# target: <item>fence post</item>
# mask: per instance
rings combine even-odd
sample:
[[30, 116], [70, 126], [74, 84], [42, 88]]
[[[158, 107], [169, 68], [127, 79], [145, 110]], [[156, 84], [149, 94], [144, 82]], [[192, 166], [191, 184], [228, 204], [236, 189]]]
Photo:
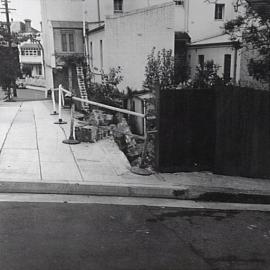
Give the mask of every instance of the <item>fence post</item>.
[[155, 144], [154, 142], [155, 148], [155, 169], [156, 171], [160, 171], [160, 115], [161, 117], [160, 110], [160, 103], [161, 101], [160, 96], [160, 92], [161, 90], [159, 85], [157, 83], [155, 86], [155, 104], [156, 122], [156, 126], [157, 132], [155, 136]]
[[143, 103], [144, 111], [144, 115], [145, 115], [143, 119], [144, 138], [144, 140], [145, 140], [141, 156], [141, 158], [140, 162], [138, 166], [134, 167], [131, 168], [131, 172], [138, 175], [146, 176], [150, 176], [152, 173], [151, 171], [145, 168], [143, 168], [143, 164], [145, 157], [147, 149], [148, 143], [148, 139], [149, 139], [147, 131], [147, 122], [146, 124], [147, 118], [147, 114], [146, 110], [147, 110], [146, 106], [146, 102], [145, 99]]
[[75, 145], [73, 144], [78, 144], [81, 142], [77, 140], [74, 137], [74, 117], [75, 105], [73, 101], [73, 94], [71, 97], [71, 113], [70, 128], [70, 132], [69, 139], [63, 140], [63, 143], [66, 144], [70, 144]]
[[53, 92], [51, 92], [52, 96], [53, 108], [53, 113], [50, 114], [52, 115], [58, 115], [57, 111], [56, 110], [55, 95], [54, 91], [56, 90], [54, 89], [50, 90]]
[[62, 118], [62, 110], [61, 112], [62, 108], [62, 86], [60, 83], [59, 88], [58, 98], [59, 110], [59, 114], [58, 121], [54, 123], [57, 124], [67, 124], [67, 122], [64, 122]]

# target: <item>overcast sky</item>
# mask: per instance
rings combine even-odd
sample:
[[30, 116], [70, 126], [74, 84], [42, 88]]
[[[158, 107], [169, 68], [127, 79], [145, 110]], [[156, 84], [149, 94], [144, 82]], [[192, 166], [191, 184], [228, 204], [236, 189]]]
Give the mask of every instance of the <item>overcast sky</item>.
[[[10, 0], [9, 7], [11, 8], [15, 8], [16, 10], [11, 12], [10, 17], [11, 18], [12, 18], [16, 21], [22, 21], [25, 19], [31, 19], [32, 21], [32, 26], [37, 29], [40, 30], [40, 23], [41, 19], [40, 8], [40, 0]], [[1, 14], [1, 20], [5, 20], [5, 18], [4, 14]]]

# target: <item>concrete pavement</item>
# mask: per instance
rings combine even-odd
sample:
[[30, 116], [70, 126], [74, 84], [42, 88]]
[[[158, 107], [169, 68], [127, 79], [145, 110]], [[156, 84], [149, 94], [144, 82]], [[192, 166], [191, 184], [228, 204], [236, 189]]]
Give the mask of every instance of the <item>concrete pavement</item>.
[[[270, 199], [270, 180], [265, 180], [218, 176], [207, 173], [158, 174], [146, 177], [136, 175], [130, 172], [130, 165], [125, 156], [118, 148], [114, 141], [109, 139], [92, 144], [86, 143], [71, 146], [61, 143], [69, 135], [69, 125], [58, 125], [52, 124], [57, 120], [57, 116], [51, 116], [52, 107], [51, 100], [41, 101], [6, 103], [0, 103], [0, 192], [50, 193], [63, 194], [78, 194], [145, 197], [191, 199], [207, 199], [205, 195], [214, 194], [218, 197], [220, 193], [254, 196]], [[63, 110], [63, 118], [69, 121], [69, 110]]]

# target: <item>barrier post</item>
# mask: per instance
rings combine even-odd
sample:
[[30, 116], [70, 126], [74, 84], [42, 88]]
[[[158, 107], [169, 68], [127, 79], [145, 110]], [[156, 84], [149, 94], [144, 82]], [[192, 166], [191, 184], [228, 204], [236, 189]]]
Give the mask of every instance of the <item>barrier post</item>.
[[52, 95], [53, 109], [53, 113], [52, 111], [51, 115], [58, 115], [57, 111], [56, 110], [55, 95], [54, 91], [56, 90], [54, 89], [50, 90], [52, 91]]
[[64, 122], [62, 118], [62, 110], [61, 112], [62, 108], [62, 86], [60, 83], [59, 87], [59, 91], [58, 95], [59, 94], [58, 98], [59, 110], [59, 115], [57, 123], [56, 121], [55, 124], [67, 124], [67, 122]]
[[75, 145], [73, 144], [78, 144], [81, 142], [77, 140], [74, 137], [74, 119], [75, 103], [73, 101], [73, 94], [71, 97], [71, 113], [70, 128], [70, 132], [69, 139], [63, 140], [63, 143], [66, 144], [70, 144]]

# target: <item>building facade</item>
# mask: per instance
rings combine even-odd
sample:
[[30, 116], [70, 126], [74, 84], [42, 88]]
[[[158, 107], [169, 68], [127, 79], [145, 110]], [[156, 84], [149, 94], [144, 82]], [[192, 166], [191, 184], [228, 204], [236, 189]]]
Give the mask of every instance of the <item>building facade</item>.
[[[96, 29], [92, 28], [88, 35], [91, 63], [92, 67], [98, 70], [102, 70], [108, 71], [111, 67], [122, 66], [124, 79], [121, 85], [123, 89], [128, 86], [134, 89], [141, 89], [144, 78], [145, 67], [147, 58], [154, 46], [158, 50], [165, 49], [173, 51], [176, 61], [180, 61], [180, 65], [189, 65], [191, 78], [194, 78], [199, 61], [204, 57], [205, 61], [213, 60], [216, 65], [220, 67], [218, 72], [220, 76], [224, 75], [235, 80], [240, 80], [240, 59], [241, 55], [239, 51], [235, 52], [234, 46], [228, 36], [224, 35], [223, 25], [227, 21], [235, 18], [238, 14], [235, 9], [233, 0], [218, 1], [214, 3], [201, 0], [186, 0], [184, 1], [159, 1], [158, 5], [152, 5], [157, 1], [142, 1], [132, 5], [130, 1], [120, 1], [122, 5], [120, 11], [107, 9], [107, 16], [101, 18], [105, 20]], [[181, 70], [176, 71], [178, 81], [182, 81]], [[184, 63], [185, 59], [189, 63]]]
[[[95, 74], [106, 73], [112, 68], [121, 66], [124, 79], [120, 86], [121, 90], [127, 87], [137, 90], [142, 89], [147, 58], [153, 48], [172, 50], [178, 66], [184, 65], [185, 60], [189, 66], [191, 79], [196, 75], [196, 67], [210, 59], [219, 67], [218, 71], [219, 75], [239, 83], [244, 74], [243, 67], [244, 63], [241, 52], [224, 32], [224, 23], [237, 17], [240, 11], [235, 8], [236, 0], [219, 0], [215, 1], [195, 0], [183, 0], [179, 1], [173, 0], [87, 0], [83, 1], [59, 0], [41, 0], [42, 20], [43, 26], [46, 68], [46, 77], [48, 81], [48, 88], [56, 87], [60, 80], [54, 75], [63, 71], [62, 57], [68, 55], [77, 55], [86, 56], [92, 70]], [[176, 73], [179, 81], [183, 80], [181, 68]], [[100, 81], [100, 75], [94, 75], [96, 81]]]

